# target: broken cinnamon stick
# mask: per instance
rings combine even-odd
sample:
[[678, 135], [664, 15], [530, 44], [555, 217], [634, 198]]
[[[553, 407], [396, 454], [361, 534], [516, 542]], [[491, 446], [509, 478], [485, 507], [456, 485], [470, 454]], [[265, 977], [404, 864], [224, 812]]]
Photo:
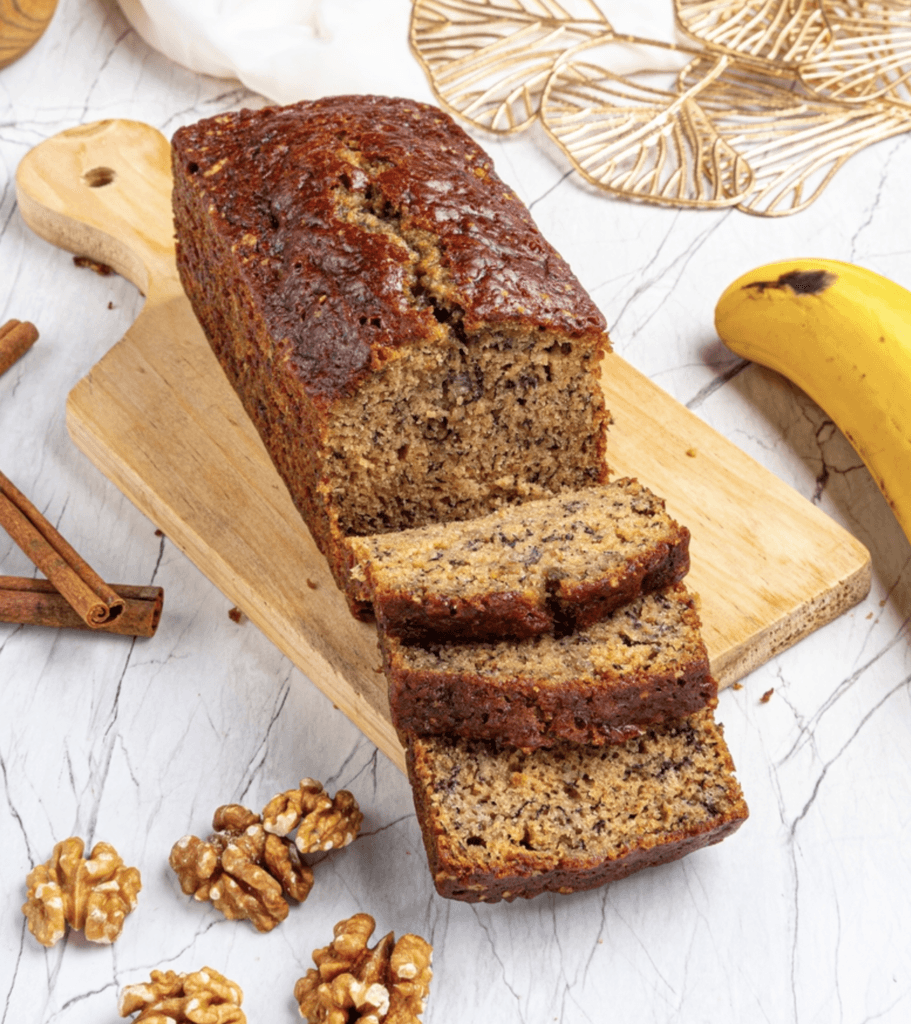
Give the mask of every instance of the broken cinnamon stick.
[[34, 343], [38, 337], [38, 332], [32, 323], [13, 319], [6, 322], [0, 329], [0, 376], [12, 366]]
[[95, 628], [115, 619], [123, 612], [124, 602], [71, 546], [24, 495], [0, 471], [0, 525], [22, 549], [72, 607], [89, 628]]
[[112, 584], [111, 588], [124, 602], [123, 612], [113, 620], [97, 627], [89, 627], [49, 581], [40, 579], [0, 576], [0, 622], [88, 630], [128, 636], [151, 637], [155, 634], [161, 615], [164, 593], [161, 587]]

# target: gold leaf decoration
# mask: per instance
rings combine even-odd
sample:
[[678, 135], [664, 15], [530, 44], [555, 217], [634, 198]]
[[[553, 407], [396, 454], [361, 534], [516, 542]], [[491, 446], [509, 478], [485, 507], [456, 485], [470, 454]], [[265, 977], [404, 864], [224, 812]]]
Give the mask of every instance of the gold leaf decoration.
[[[543, 97], [541, 116], [545, 128], [566, 153], [578, 171], [590, 181], [616, 194], [673, 205], [711, 207], [736, 204], [752, 186], [752, 174], [747, 163], [720, 135], [699, 103], [700, 92], [722, 71], [729, 58], [716, 56], [705, 80], [682, 92], [672, 92], [659, 83], [670, 74], [659, 58], [682, 53], [677, 48], [634, 37], [616, 37], [598, 42], [595, 54], [582, 47], [555, 70]], [[630, 50], [639, 50], [641, 69], [622, 73], [615, 69], [637, 57]]]
[[519, 131], [530, 125], [537, 115], [541, 93], [554, 64], [567, 49], [610, 30], [610, 24], [592, 0], [498, 0], [497, 4], [482, 0], [414, 0], [410, 33], [411, 45], [443, 106], [482, 129], [505, 134]]
[[808, 89], [831, 98], [851, 103], [882, 100], [903, 106], [911, 106], [911, 2], [907, 0], [821, 0], [825, 14], [832, 26], [833, 40], [828, 51], [805, 62], [800, 69], [800, 77]]
[[840, 167], [862, 148], [911, 129], [911, 0], [672, 0], [677, 27], [693, 44], [683, 45], [616, 33], [593, 0], [413, 0], [410, 42], [441, 105], [475, 127], [502, 134], [520, 131], [538, 119], [581, 176], [607, 193], [654, 203], [702, 208], [734, 207], [757, 216], [782, 216], [803, 210], [820, 195]]
[[674, 0], [677, 23], [686, 34], [710, 47], [730, 54], [769, 62], [773, 69], [788, 74], [810, 55], [824, 53], [831, 42], [831, 31], [822, 8], [822, 0], [731, 0], [721, 3], [716, 0]]
[[680, 89], [686, 91], [706, 82], [699, 94], [700, 104], [725, 141], [749, 163], [755, 177], [750, 192], [737, 204], [740, 211], [777, 217], [803, 210], [814, 201], [847, 159], [872, 143], [911, 130], [911, 120], [886, 104], [853, 107], [804, 94], [791, 83], [757, 66], [735, 61], [713, 76], [714, 57], [706, 56], [695, 59], [681, 74]]

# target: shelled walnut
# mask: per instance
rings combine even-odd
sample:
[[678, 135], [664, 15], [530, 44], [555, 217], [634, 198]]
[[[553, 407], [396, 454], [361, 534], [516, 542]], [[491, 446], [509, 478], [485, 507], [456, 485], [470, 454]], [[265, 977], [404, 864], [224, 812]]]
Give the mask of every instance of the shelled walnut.
[[340, 790], [333, 799], [328, 796], [319, 782], [308, 778], [302, 780], [297, 790], [289, 790], [272, 798], [263, 811], [263, 821], [266, 831], [284, 837], [297, 828], [295, 844], [301, 854], [340, 848], [351, 843], [359, 831], [363, 817], [354, 798], [348, 791]]
[[240, 1006], [244, 995], [240, 987], [213, 969], [206, 967], [201, 970], [187, 974], [152, 970], [150, 982], [126, 986], [121, 993], [119, 1013], [122, 1018], [137, 1013], [134, 1024], [145, 1021], [149, 1024], [246, 1024], [246, 1017]]
[[[174, 844], [168, 861], [178, 877], [182, 891], [200, 901], [210, 900], [228, 919], [249, 919], [257, 930], [267, 933], [289, 915], [289, 900], [304, 902], [313, 884], [313, 869], [301, 859], [301, 854], [341, 847], [351, 842], [358, 833], [363, 817], [353, 796], [343, 789], [331, 800], [318, 782], [305, 778], [297, 789], [274, 796], [260, 815], [238, 804], [218, 807], [213, 818], [214, 831], [206, 841], [189, 834]], [[297, 837], [289, 835], [297, 828]]]
[[370, 914], [360, 913], [338, 923], [334, 929], [334, 938], [330, 945], [312, 952], [316, 969], [310, 969], [296, 984], [294, 992], [302, 1016], [311, 1024], [381, 1024], [418, 1024], [428, 994], [431, 977], [432, 947], [418, 935], [408, 934], [396, 941], [393, 932], [388, 933], [371, 949], [367, 945], [376, 925]]
[[94, 943], [109, 944], [120, 935], [126, 915], [135, 908], [141, 885], [139, 869], [125, 866], [113, 846], [104, 842], [96, 843], [88, 859], [83, 858], [85, 841], [76, 836], [57, 842], [51, 857], [46, 863], [37, 865], [27, 876], [27, 901], [22, 907], [29, 929], [39, 942], [48, 947], [53, 946], [64, 934], [67, 927], [84, 932], [86, 939]]

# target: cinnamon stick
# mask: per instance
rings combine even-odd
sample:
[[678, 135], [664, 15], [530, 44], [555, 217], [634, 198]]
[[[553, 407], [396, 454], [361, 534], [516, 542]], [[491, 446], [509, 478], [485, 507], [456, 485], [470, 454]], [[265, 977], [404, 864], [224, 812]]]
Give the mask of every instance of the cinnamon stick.
[[40, 579], [0, 576], [0, 622], [88, 630], [128, 636], [153, 637], [161, 617], [164, 593], [161, 587], [112, 584], [111, 587], [124, 603], [123, 612], [113, 620], [97, 627], [89, 627], [49, 581]]
[[72, 607], [88, 627], [95, 628], [115, 619], [123, 612], [124, 602], [71, 546], [24, 495], [0, 471], [0, 525], [22, 549]]
[[13, 319], [6, 322], [0, 329], [0, 376], [12, 366], [34, 343], [38, 337], [38, 332], [33, 324]]

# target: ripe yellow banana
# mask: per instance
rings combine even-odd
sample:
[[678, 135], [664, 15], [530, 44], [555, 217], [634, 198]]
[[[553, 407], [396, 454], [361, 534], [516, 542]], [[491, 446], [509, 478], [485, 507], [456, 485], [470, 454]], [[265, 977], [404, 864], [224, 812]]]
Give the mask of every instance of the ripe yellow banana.
[[860, 455], [890, 505], [907, 537], [911, 540], [911, 292], [884, 277], [855, 265], [831, 260], [797, 259], [760, 266], [734, 281], [721, 295], [715, 310], [715, 327], [722, 341], [737, 354], [778, 371], [806, 392], [836, 423]]

